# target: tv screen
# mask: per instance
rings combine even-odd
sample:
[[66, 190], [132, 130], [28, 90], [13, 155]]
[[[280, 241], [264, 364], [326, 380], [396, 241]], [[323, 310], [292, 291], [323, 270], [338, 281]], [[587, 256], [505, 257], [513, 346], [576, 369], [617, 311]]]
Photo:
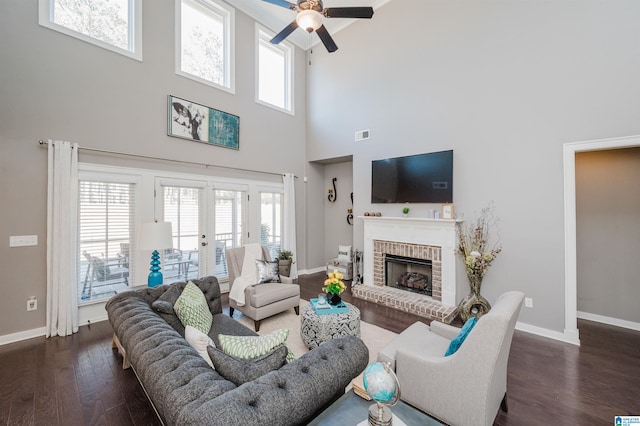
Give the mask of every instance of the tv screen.
[[453, 179], [453, 150], [378, 160], [372, 161], [372, 188], [371, 203], [403, 203], [407, 202], [420, 203], [453, 203], [452, 183]]

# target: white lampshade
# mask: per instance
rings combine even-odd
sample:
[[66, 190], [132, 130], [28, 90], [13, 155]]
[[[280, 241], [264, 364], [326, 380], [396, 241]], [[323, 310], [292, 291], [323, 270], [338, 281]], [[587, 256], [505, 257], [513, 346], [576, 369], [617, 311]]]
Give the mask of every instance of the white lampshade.
[[299, 27], [309, 32], [316, 30], [322, 25], [322, 16], [319, 12], [314, 10], [308, 9], [309, 10], [304, 10], [298, 13], [296, 20]]
[[148, 223], [143, 223], [138, 236], [137, 248], [141, 250], [160, 250], [174, 247], [173, 246], [172, 235], [172, 226], [170, 222], [152, 222]]

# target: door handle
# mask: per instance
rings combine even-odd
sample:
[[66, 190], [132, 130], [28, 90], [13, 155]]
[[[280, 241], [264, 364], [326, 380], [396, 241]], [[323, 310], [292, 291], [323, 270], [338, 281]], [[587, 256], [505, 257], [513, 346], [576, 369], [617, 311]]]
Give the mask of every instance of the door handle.
[[204, 247], [208, 245], [208, 243], [206, 242], [202, 242], [201, 245], [202, 246]]

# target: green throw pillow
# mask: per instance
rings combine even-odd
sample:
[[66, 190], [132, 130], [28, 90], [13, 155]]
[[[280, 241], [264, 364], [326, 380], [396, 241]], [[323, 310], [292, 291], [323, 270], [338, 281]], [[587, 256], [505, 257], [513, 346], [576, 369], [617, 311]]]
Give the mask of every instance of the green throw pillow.
[[[242, 359], [253, 359], [267, 354], [279, 346], [284, 346], [290, 330], [284, 329], [279, 329], [269, 334], [261, 336], [240, 336], [219, 334], [218, 338], [221, 348], [226, 354]], [[294, 354], [287, 348], [288, 353], [286, 358], [288, 362], [292, 362], [295, 358]]]
[[211, 328], [213, 317], [209, 309], [205, 296], [199, 288], [193, 282], [189, 281], [175, 303], [173, 308], [176, 314], [184, 326], [189, 325], [208, 335]]

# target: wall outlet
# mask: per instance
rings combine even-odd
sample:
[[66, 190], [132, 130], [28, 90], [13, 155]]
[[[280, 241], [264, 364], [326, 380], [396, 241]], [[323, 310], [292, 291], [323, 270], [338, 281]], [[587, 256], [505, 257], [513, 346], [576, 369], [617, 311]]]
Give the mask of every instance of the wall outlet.
[[27, 311], [33, 311], [37, 310], [37, 299], [34, 297], [33, 297], [27, 300]]
[[533, 308], [533, 299], [529, 297], [525, 297], [524, 301], [525, 303], [525, 307], [528, 308]]

